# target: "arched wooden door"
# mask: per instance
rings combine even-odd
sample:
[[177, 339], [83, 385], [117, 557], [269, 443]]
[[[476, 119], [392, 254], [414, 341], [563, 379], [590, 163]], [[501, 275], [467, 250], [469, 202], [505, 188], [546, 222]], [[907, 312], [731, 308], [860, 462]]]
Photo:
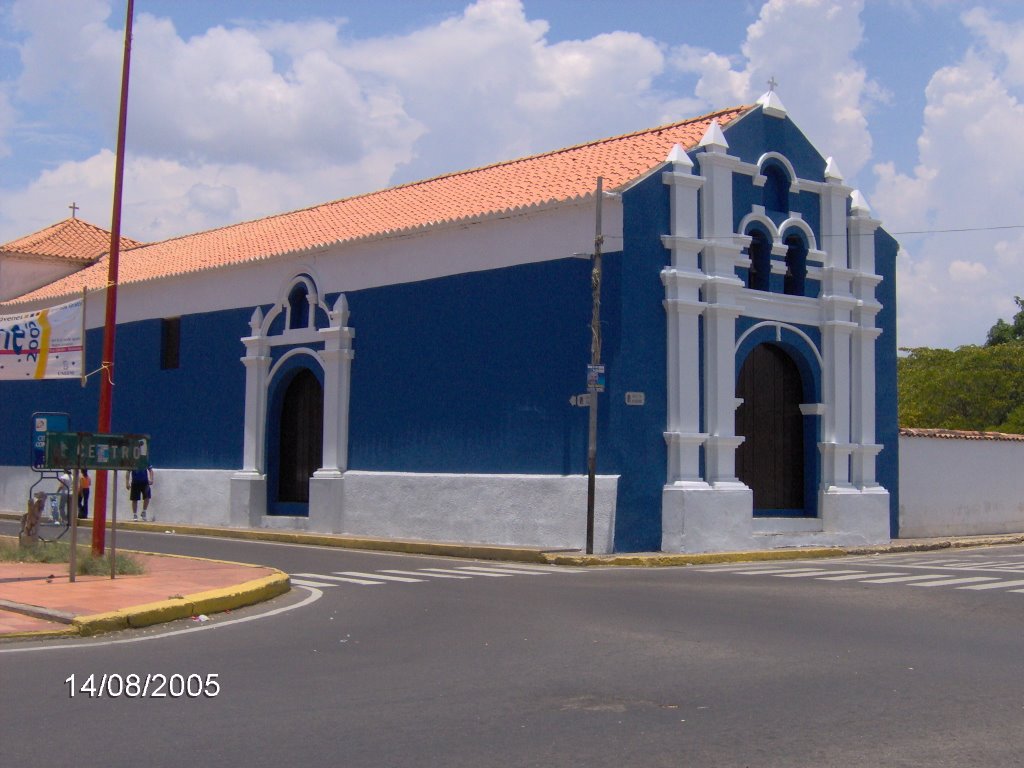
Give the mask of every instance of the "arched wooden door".
[[308, 369], [302, 369], [289, 383], [282, 400], [279, 435], [279, 454], [278, 501], [308, 503], [309, 497], [309, 479], [322, 463], [323, 407], [323, 389], [316, 376]]
[[738, 449], [736, 458], [738, 478], [753, 490], [753, 503], [755, 514], [802, 514], [804, 509], [804, 456], [803, 417], [798, 406], [802, 401], [802, 386], [800, 373], [795, 363], [780, 347], [762, 343], [751, 351], [740, 371], [737, 396], [743, 400], [736, 414], [736, 433], [746, 438]]

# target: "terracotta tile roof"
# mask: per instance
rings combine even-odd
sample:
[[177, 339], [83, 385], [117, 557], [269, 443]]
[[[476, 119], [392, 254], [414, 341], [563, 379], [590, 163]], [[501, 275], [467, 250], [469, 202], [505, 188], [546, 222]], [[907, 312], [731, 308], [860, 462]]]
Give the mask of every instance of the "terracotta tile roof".
[[[23, 237], [0, 246], [0, 254], [12, 254], [64, 259], [81, 262], [91, 262], [107, 252], [110, 246], [110, 232], [78, 218], [68, 218], [32, 234]], [[120, 241], [122, 249], [137, 246], [141, 243], [123, 236]]]
[[[418, 230], [435, 224], [475, 219], [591, 196], [598, 176], [603, 176], [606, 190], [622, 186], [662, 164], [675, 143], [689, 149], [697, 145], [714, 118], [722, 127], [753, 108], [743, 105], [667, 125], [475, 169], [459, 172], [295, 211], [134, 248], [123, 252], [119, 265], [119, 283], [127, 284], [276, 257], [329, 245]], [[96, 264], [17, 299], [8, 305], [77, 294], [84, 288], [98, 289], [106, 285], [106, 258]]]
[[993, 441], [1015, 441], [1024, 442], [1024, 435], [985, 431], [936, 429], [928, 428], [913, 428], [901, 427], [899, 431], [900, 436], [946, 439], [986, 440]]

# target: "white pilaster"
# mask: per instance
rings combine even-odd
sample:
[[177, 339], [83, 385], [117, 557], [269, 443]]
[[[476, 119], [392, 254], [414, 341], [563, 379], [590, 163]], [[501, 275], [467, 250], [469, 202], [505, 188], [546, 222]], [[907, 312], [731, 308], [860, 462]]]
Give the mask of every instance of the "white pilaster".
[[671, 250], [671, 265], [662, 271], [661, 278], [666, 290], [664, 304], [667, 315], [667, 371], [668, 421], [665, 435], [668, 456], [667, 479], [668, 484], [704, 484], [699, 471], [699, 450], [706, 436], [699, 431], [700, 405], [699, 356], [699, 318], [704, 309], [699, 293], [706, 277], [698, 267], [699, 254], [704, 242], [698, 239], [698, 194], [704, 182], [704, 177], [693, 175], [693, 163], [678, 144], [667, 157], [672, 167], [663, 174], [663, 182], [670, 186], [671, 235], [662, 236], [663, 245]]
[[251, 336], [241, 339], [247, 351], [241, 361], [245, 367], [246, 380], [243, 443], [243, 466], [239, 476], [262, 476], [265, 470], [264, 463], [264, 435], [266, 408], [267, 377], [270, 365], [270, 360], [265, 338], [261, 332], [263, 317], [261, 309], [257, 306], [250, 321]]
[[855, 191], [848, 224], [850, 236], [850, 265], [855, 274], [853, 280], [853, 292], [857, 299], [857, 305], [853, 317], [857, 327], [852, 339], [851, 361], [852, 373], [852, 385], [851, 442], [856, 445], [852, 458], [852, 483], [860, 490], [878, 488], [875, 473], [876, 457], [882, 446], [875, 444], [876, 398], [875, 344], [881, 330], [876, 327], [876, 316], [881, 308], [875, 297], [875, 290], [882, 278], [875, 273], [874, 233], [881, 223], [871, 217], [869, 207], [861, 194]]
[[713, 121], [700, 145], [706, 150], [697, 156], [701, 172], [706, 180], [702, 192], [701, 235], [706, 244], [703, 251], [703, 270], [705, 274], [704, 299], [706, 306], [704, 313], [705, 428], [708, 434], [705, 446], [705, 478], [714, 487], [743, 487], [735, 476], [735, 450], [744, 439], [735, 435], [735, 323], [741, 309], [735, 298], [744, 285], [735, 275], [735, 265], [742, 252], [733, 230], [732, 176], [738, 160], [726, 154], [728, 145], [717, 123]]
[[826, 255], [824, 267], [830, 266], [844, 268], [848, 266], [847, 234], [847, 201], [852, 189], [843, 184], [843, 177], [831, 156], [827, 162], [825, 173], [826, 183], [822, 186], [820, 194], [821, 215], [821, 241], [820, 246]]
[[313, 474], [318, 478], [340, 476], [347, 468], [350, 381], [351, 377], [351, 362], [354, 356], [352, 345], [354, 330], [346, 326], [349, 313], [346, 297], [342, 294], [338, 298], [333, 309], [329, 312], [330, 326], [319, 331], [326, 345], [319, 355], [325, 370], [323, 439], [323, 466]]

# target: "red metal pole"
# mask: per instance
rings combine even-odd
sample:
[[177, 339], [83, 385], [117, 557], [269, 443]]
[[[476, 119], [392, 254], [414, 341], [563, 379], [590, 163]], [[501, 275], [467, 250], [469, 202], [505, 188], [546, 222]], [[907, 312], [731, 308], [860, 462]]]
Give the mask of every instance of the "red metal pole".
[[[97, 433], [109, 433], [111, 428], [112, 396], [116, 326], [116, 309], [119, 257], [127, 109], [133, 12], [134, 0], [127, 0], [127, 8], [116, 156], [108, 271], [102, 364]], [[92, 551], [95, 556], [102, 556], [105, 548], [106, 503], [107, 495], [107, 471], [96, 472], [94, 512], [92, 531]]]

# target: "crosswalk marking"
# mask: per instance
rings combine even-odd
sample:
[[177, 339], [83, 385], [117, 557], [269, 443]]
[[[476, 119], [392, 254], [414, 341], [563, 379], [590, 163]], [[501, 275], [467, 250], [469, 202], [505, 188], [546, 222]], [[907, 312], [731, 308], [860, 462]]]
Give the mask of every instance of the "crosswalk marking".
[[333, 572], [340, 576], [387, 581], [414, 583], [423, 581], [423, 579], [413, 578], [402, 576], [384, 575], [378, 572], [369, 573], [363, 572]]
[[968, 590], [987, 590], [999, 588], [1006, 588], [1024, 586], [1024, 580], [1012, 580], [1010, 581], [998, 581], [994, 583], [978, 584], [967, 586], [958, 587], [959, 589]]
[[928, 587], [981, 582], [996, 581], [998, 577], [970, 577], [949, 579], [948, 577], [943, 577], [937, 580], [913, 583], [911, 586]]
[[472, 576], [463, 576], [448, 574], [420, 571], [411, 571], [391, 569], [385, 569], [380, 572], [383, 573], [416, 576], [426, 576], [431, 578], [446, 579], [470, 579]]
[[295, 585], [311, 587], [325, 587], [336, 586], [336, 583], [331, 583], [306, 579], [294, 578], [290, 579], [291, 584]]
[[437, 567], [413, 569], [382, 569], [375, 571], [336, 571], [332, 573], [296, 573], [289, 575], [293, 584], [298, 586], [319, 587], [332, 587], [344, 584], [354, 584], [362, 586], [380, 585], [390, 583], [421, 583], [438, 579], [470, 580], [474, 577], [493, 578], [504, 578], [516, 576], [546, 576], [556, 574], [584, 573], [587, 568], [568, 568], [536, 564], [509, 563], [509, 564], [455, 566], [448, 568]]
[[816, 569], [811, 571], [796, 573], [776, 573], [771, 575], [783, 578], [810, 578], [819, 576], [823, 574], [827, 574], [831, 573], [838, 574], [845, 574], [864, 573], [847, 570], [835, 571], [827, 569]]
[[[434, 568], [426, 568], [425, 571], [444, 573], [449, 573], [459, 575], [466, 575], [465, 571], [461, 570]], [[487, 572], [479, 572], [474, 574], [477, 575], [487, 577], [494, 577], [499, 578], [512, 576], [513, 574], [509, 573]]]
[[301, 577], [309, 577], [317, 579], [325, 579], [334, 582], [338, 582], [353, 583], [363, 585], [379, 585], [384, 583], [384, 581], [363, 579], [312, 573], [301, 573], [293, 575]]
[[475, 573], [488, 574], [500, 573], [505, 574], [514, 574], [536, 576], [545, 575], [535, 571], [507, 568], [482, 567], [478, 566], [464, 566], [457, 569], [463, 571]]
[[775, 575], [795, 573], [803, 573], [812, 571], [817, 572], [824, 572], [817, 568], [788, 568], [786, 569], [767, 569], [738, 571], [737, 573], [744, 575], [758, 575], [764, 573]]
[[934, 574], [923, 574], [908, 576], [900, 576], [888, 578], [873, 578], [865, 580], [861, 583], [880, 584], [897, 583], [908, 582], [931, 579], [935, 579], [941, 575], [932, 573]]
[[832, 576], [824, 577], [818, 577], [818, 580], [840, 581], [857, 580], [890, 576], [899, 576], [904, 574], [897, 572], [880, 572], [870, 573], [861, 571], [859, 572], [853, 572], [849, 575]]

